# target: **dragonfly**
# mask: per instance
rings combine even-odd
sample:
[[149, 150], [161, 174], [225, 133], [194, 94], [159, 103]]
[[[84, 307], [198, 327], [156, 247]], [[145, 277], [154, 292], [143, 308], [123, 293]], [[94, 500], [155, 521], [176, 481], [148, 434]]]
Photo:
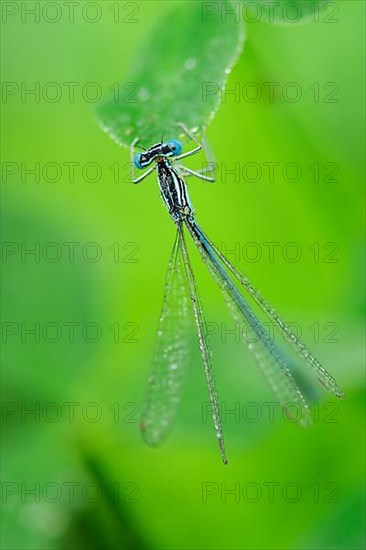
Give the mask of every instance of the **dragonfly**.
[[[307, 427], [312, 421], [306, 389], [298, 375], [297, 358], [308, 367], [308, 373], [329, 392], [340, 398], [345, 395], [333, 377], [325, 369], [246, 276], [237, 269], [208, 237], [198, 223], [191, 203], [185, 178], [192, 176], [208, 181], [214, 181], [212, 174], [213, 164], [209, 162], [200, 170], [193, 170], [183, 165], [180, 161], [206, 150], [206, 145], [199, 142], [193, 132], [188, 130], [183, 123], [176, 124], [194, 145], [192, 149], [184, 152], [182, 142], [175, 139], [160, 142], [146, 149], [139, 145], [139, 137], [133, 140], [130, 149], [132, 171], [131, 179], [136, 185], [155, 171], [161, 196], [176, 227], [176, 236], [168, 264], [162, 310], [159, 319], [155, 352], [145, 400], [142, 409], [140, 428], [144, 439], [150, 446], [157, 446], [164, 440], [176, 418], [189, 364], [188, 340], [189, 318], [193, 315], [207, 388], [211, 415], [223, 463], [227, 464], [221, 416], [209, 341], [205, 328], [204, 313], [186, 242], [186, 232], [190, 235], [210, 273], [219, 287], [236, 322], [244, 321], [251, 329], [256, 338], [243, 337], [258, 366], [285, 412], [290, 416], [289, 404], [294, 405], [296, 410], [296, 422]], [[278, 327], [285, 341], [296, 353], [296, 361], [280, 347], [269, 334], [244, 294], [245, 292], [267, 318]], [[142, 174], [136, 177], [136, 170], [143, 170]], [[135, 152], [138, 146], [143, 152]]]

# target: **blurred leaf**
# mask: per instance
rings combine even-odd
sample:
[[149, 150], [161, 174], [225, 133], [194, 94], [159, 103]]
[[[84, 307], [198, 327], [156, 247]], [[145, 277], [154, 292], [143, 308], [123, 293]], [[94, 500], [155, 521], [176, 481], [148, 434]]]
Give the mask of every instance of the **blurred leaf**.
[[184, 122], [188, 128], [204, 128], [218, 106], [222, 88], [241, 49], [243, 40], [242, 27], [235, 17], [221, 18], [220, 9], [212, 9], [213, 13], [206, 13], [205, 5], [200, 2], [188, 2], [183, 4], [179, 3], [160, 20], [151, 37], [147, 40], [139, 58], [128, 77], [98, 109], [101, 125], [119, 144], [129, 146], [134, 137], [140, 137], [147, 146], [161, 139], [162, 135], [173, 137], [177, 134], [176, 122]]
[[[143, 550], [148, 547], [140, 524], [134, 520], [135, 511], [138, 498], [132, 498], [131, 488], [138, 493], [139, 488], [136, 483], [125, 483], [124, 485], [114, 482], [106, 465], [101, 462], [98, 456], [92, 454], [86, 449], [82, 449], [82, 461], [94, 480], [94, 484], [100, 489], [101, 497], [98, 501], [85, 506], [75, 516], [70, 529], [63, 542], [62, 548], [67, 549], [72, 548], [76, 550], [98, 550], [102, 548], [106, 550], [126, 549], [131, 550], [136, 549]], [[131, 507], [133, 511], [127, 510]]]
[[[306, 21], [311, 21], [318, 22], [320, 18], [320, 12], [330, 4], [329, 0], [253, 0], [244, 0], [244, 4], [249, 5], [253, 15], [249, 20], [253, 21], [257, 18], [264, 21], [277, 24], [287, 24], [302, 23]], [[338, 8], [333, 1], [332, 5], [327, 16], [335, 22], [335, 16]], [[255, 2], [259, 6], [255, 8], [253, 6]]]

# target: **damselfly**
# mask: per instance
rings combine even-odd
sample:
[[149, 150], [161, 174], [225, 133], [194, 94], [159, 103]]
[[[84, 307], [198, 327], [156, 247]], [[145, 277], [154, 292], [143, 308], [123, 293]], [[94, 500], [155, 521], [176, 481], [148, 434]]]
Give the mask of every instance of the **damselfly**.
[[207, 181], [214, 181], [210, 174], [210, 163], [207, 170], [195, 171], [183, 166], [180, 161], [201, 151], [202, 146], [183, 124], [178, 124], [194, 145], [193, 149], [183, 154], [181, 141], [174, 140], [158, 143], [140, 153], [135, 154], [138, 138], [131, 145], [131, 167], [147, 170], [136, 179], [133, 171], [132, 182], [139, 183], [156, 169], [161, 195], [176, 226], [177, 231], [167, 270], [164, 299], [159, 324], [152, 372], [149, 381], [147, 394], [142, 413], [141, 429], [145, 440], [151, 445], [158, 445], [167, 433], [176, 416], [188, 362], [187, 343], [185, 333], [189, 311], [189, 302], [191, 302], [211, 408], [214, 427], [219, 444], [223, 462], [227, 464], [219, 405], [208, 338], [205, 330], [203, 312], [195, 278], [191, 265], [185, 238], [184, 227], [188, 230], [202, 258], [221, 290], [236, 322], [242, 320], [250, 326], [255, 336], [246, 342], [258, 366], [268, 381], [280, 404], [285, 408], [291, 403], [296, 405], [298, 422], [305, 426], [311, 423], [310, 408], [297, 372], [297, 363], [274, 342], [239, 290], [240, 284], [266, 316], [277, 325], [286, 341], [290, 343], [316, 380], [329, 391], [338, 397], [343, 397], [343, 393], [334, 378], [328, 373], [248, 279], [224, 256], [216, 245], [210, 241], [196, 221], [184, 177], [193, 175]]

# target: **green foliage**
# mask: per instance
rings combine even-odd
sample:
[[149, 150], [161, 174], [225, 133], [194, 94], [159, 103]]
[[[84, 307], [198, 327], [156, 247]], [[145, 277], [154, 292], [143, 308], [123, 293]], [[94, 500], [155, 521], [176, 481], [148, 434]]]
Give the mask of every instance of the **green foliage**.
[[[205, 127], [219, 104], [221, 91], [225, 84], [232, 67], [241, 49], [243, 38], [242, 25], [232, 17], [222, 20], [220, 9], [210, 14], [205, 13], [202, 2], [185, 2], [178, 2], [161, 18], [148, 39], [144, 41], [144, 45], [137, 59], [132, 59], [132, 67], [125, 82], [111, 94], [107, 101], [99, 107], [98, 112], [102, 126], [119, 144], [129, 146], [134, 137], [139, 136], [147, 146], [161, 139], [162, 135], [173, 137], [177, 134], [177, 122], [184, 122], [187, 127], [201, 129]], [[228, 2], [220, 2], [223, 7]]]

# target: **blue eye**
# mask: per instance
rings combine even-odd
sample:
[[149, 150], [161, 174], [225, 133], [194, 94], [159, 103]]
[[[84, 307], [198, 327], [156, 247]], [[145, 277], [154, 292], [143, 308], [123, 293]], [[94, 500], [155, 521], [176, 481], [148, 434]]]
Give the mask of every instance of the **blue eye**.
[[137, 153], [134, 158], [134, 163], [135, 167], [139, 169], [143, 169], [143, 167], [140, 162], [141, 154], [142, 153]]
[[179, 141], [175, 140], [171, 140], [167, 142], [167, 146], [169, 147], [172, 152], [172, 153], [174, 156], [179, 155], [182, 151], [183, 147], [181, 143]]

